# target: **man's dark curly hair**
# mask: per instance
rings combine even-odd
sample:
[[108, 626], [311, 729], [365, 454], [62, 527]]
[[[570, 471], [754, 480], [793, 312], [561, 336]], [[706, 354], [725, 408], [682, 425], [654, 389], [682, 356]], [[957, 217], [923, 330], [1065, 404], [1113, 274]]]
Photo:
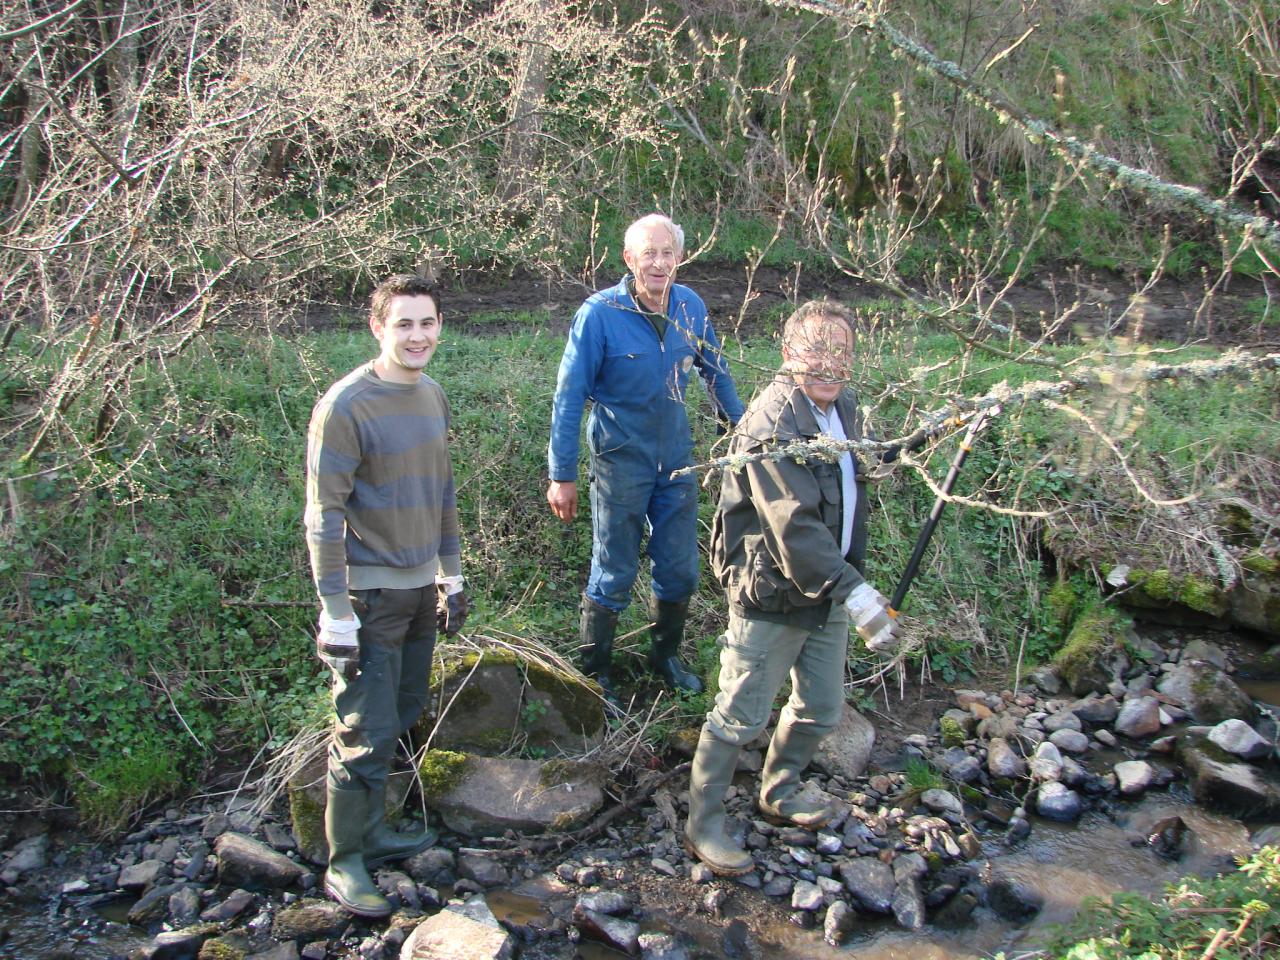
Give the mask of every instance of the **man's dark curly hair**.
[[380, 283], [372, 292], [370, 315], [372, 321], [381, 325], [385, 322], [391, 300], [398, 296], [418, 296], [423, 295], [431, 297], [439, 314], [442, 308], [440, 286], [438, 282], [413, 274], [398, 274], [389, 277]]

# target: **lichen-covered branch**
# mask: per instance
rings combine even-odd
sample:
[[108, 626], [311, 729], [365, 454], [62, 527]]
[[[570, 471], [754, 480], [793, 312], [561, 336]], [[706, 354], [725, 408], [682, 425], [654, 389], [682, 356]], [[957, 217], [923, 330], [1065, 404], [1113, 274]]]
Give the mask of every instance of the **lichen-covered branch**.
[[1033, 381], [1014, 388], [1002, 383], [982, 396], [957, 400], [947, 407], [925, 416], [919, 426], [909, 434], [889, 440], [855, 440], [839, 441], [823, 436], [807, 442], [797, 442], [758, 453], [727, 455], [675, 471], [673, 476], [720, 468], [740, 469], [750, 463], [771, 460], [819, 458], [833, 462], [845, 451], [881, 453], [899, 449], [914, 450], [933, 438], [956, 432], [965, 426], [981, 411], [993, 416], [997, 407], [1008, 409], [1018, 405], [1054, 401], [1082, 390], [1102, 390], [1118, 380], [1153, 382], [1186, 379], [1212, 380], [1227, 376], [1249, 376], [1259, 372], [1280, 370], [1280, 352], [1262, 355], [1231, 351], [1217, 358], [1191, 361], [1180, 364], [1139, 364], [1127, 367], [1100, 366], [1082, 372], [1071, 378], [1051, 382]]

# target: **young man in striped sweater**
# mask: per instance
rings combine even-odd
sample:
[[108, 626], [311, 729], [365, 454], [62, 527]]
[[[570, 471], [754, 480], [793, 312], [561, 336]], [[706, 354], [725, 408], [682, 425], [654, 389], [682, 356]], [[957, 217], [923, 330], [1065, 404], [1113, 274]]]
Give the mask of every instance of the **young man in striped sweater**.
[[381, 353], [333, 385], [316, 405], [309, 425], [305, 524], [313, 574], [321, 602], [318, 654], [332, 670], [335, 718], [328, 758], [326, 832], [330, 851], [324, 889], [345, 908], [362, 916], [383, 917], [393, 910], [371, 879], [368, 867], [424, 850], [437, 839], [430, 829], [407, 835], [394, 831], [385, 820], [387, 778], [398, 740], [414, 725], [425, 706], [437, 626], [450, 636], [460, 631], [468, 610], [461, 577], [459, 527], [448, 441], [450, 410], [441, 386], [423, 372], [438, 345], [441, 328], [439, 287], [419, 276], [396, 275], [381, 283], [373, 292], [369, 323]]

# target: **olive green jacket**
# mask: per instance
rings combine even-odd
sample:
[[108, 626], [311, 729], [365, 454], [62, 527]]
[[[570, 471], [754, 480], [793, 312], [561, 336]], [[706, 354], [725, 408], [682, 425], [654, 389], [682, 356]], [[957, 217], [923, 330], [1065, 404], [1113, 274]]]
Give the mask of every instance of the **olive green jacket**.
[[[733, 609], [741, 615], [816, 629], [826, 622], [832, 603], [842, 603], [862, 581], [866, 546], [867, 506], [864, 470], [854, 454], [857, 498], [849, 555], [841, 556], [842, 484], [839, 463], [812, 456], [799, 463], [793, 458], [755, 461], [737, 469], [725, 468], [711, 542], [711, 566]], [[784, 371], [756, 395], [736, 429], [730, 448], [730, 454], [755, 454], [819, 436], [819, 427], [808, 399]], [[836, 400], [836, 407], [849, 439], [862, 439], [862, 422], [853, 393], [846, 388]]]

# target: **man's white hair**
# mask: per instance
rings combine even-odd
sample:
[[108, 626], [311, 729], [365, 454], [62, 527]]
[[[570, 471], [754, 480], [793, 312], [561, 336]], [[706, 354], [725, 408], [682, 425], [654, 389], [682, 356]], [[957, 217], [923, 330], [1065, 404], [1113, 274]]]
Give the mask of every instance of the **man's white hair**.
[[645, 241], [645, 235], [650, 228], [661, 227], [665, 229], [673, 239], [678, 253], [683, 253], [684, 247], [684, 232], [681, 226], [677, 224], [669, 217], [660, 213], [651, 213], [638, 219], [627, 228], [624, 235], [624, 249], [637, 253]]

